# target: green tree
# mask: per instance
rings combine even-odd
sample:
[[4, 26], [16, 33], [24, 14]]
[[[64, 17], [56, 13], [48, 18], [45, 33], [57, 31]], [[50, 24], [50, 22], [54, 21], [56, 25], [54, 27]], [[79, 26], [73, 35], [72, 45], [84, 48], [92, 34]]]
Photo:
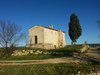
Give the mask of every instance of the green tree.
[[78, 17], [74, 14], [73, 13], [70, 17], [69, 28], [69, 34], [70, 38], [72, 41], [71, 45], [72, 44], [74, 43], [78, 41], [75, 41], [82, 35], [82, 31], [79, 21]]

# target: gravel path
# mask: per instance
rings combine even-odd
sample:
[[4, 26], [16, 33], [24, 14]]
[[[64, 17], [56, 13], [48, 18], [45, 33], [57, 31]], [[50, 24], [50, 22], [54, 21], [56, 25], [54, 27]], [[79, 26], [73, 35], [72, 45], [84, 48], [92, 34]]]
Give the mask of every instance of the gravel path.
[[37, 64], [41, 64], [54, 63], [72, 63], [70, 62], [75, 63], [82, 63], [93, 62], [100, 63], [100, 50], [99, 52], [96, 48], [92, 48], [88, 50], [88, 53], [86, 53], [80, 54], [76, 53], [71, 57], [64, 57], [51, 59], [39, 60], [0, 60], [0, 65], [26, 65]]

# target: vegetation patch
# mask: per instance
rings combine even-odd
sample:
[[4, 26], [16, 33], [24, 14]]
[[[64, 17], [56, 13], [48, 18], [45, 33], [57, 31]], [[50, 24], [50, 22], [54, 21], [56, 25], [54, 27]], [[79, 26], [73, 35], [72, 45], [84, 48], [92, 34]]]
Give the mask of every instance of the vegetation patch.
[[90, 64], [82, 64], [68, 63], [61, 63], [59, 64], [43, 64], [33, 65], [29, 65], [15, 66], [0, 66], [0, 75], [7, 75], [5, 74], [10, 75], [79, 75], [77, 74], [84, 75], [94, 73], [98, 73], [96, 72], [100, 71], [100, 65]]
[[52, 58], [65, 57], [72, 56], [74, 52], [79, 52], [79, 49], [81, 49], [83, 45], [69, 45], [63, 48], [57, 49], [52, 49], [48, 50], [44, 49], [36, 49], [24, 47], [19, 47], [15, 48], [17, 49], [17, 51], [15, 49], [15, 52], [19, 53], [17, 52], [18, 50], [20, 53], [25, 54], [26, 52], [26, 55], [16, 56], [5, 56], [4, 53], [3, 55], [1, 51], [0, 56], [0, 60], [33, 60], [46, 59]]

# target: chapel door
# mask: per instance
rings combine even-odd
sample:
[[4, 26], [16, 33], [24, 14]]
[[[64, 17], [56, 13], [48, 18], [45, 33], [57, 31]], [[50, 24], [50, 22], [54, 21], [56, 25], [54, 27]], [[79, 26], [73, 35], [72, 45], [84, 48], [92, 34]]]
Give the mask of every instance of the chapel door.
[[35, 44], [39, 43], [38, 42], [38, 39], [36, 35], [35, 37]]

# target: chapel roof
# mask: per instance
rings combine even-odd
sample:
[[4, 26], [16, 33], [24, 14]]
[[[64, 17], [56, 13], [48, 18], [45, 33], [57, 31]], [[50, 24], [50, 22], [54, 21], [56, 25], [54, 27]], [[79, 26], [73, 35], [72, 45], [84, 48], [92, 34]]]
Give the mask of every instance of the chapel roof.
[[[34, 25], [37, 26], [42, 27], [53, 30], [58, 31], [61, 29], [55, 29], [43, 26], [39, 25]], [[61, 30], [61, 31], [65, 33], [65, 32]], [[33, 27], [32, 26], [32, 28], [33, 28]], [[30, 29], [31, 29], [31, 28], [30, 27]]]

